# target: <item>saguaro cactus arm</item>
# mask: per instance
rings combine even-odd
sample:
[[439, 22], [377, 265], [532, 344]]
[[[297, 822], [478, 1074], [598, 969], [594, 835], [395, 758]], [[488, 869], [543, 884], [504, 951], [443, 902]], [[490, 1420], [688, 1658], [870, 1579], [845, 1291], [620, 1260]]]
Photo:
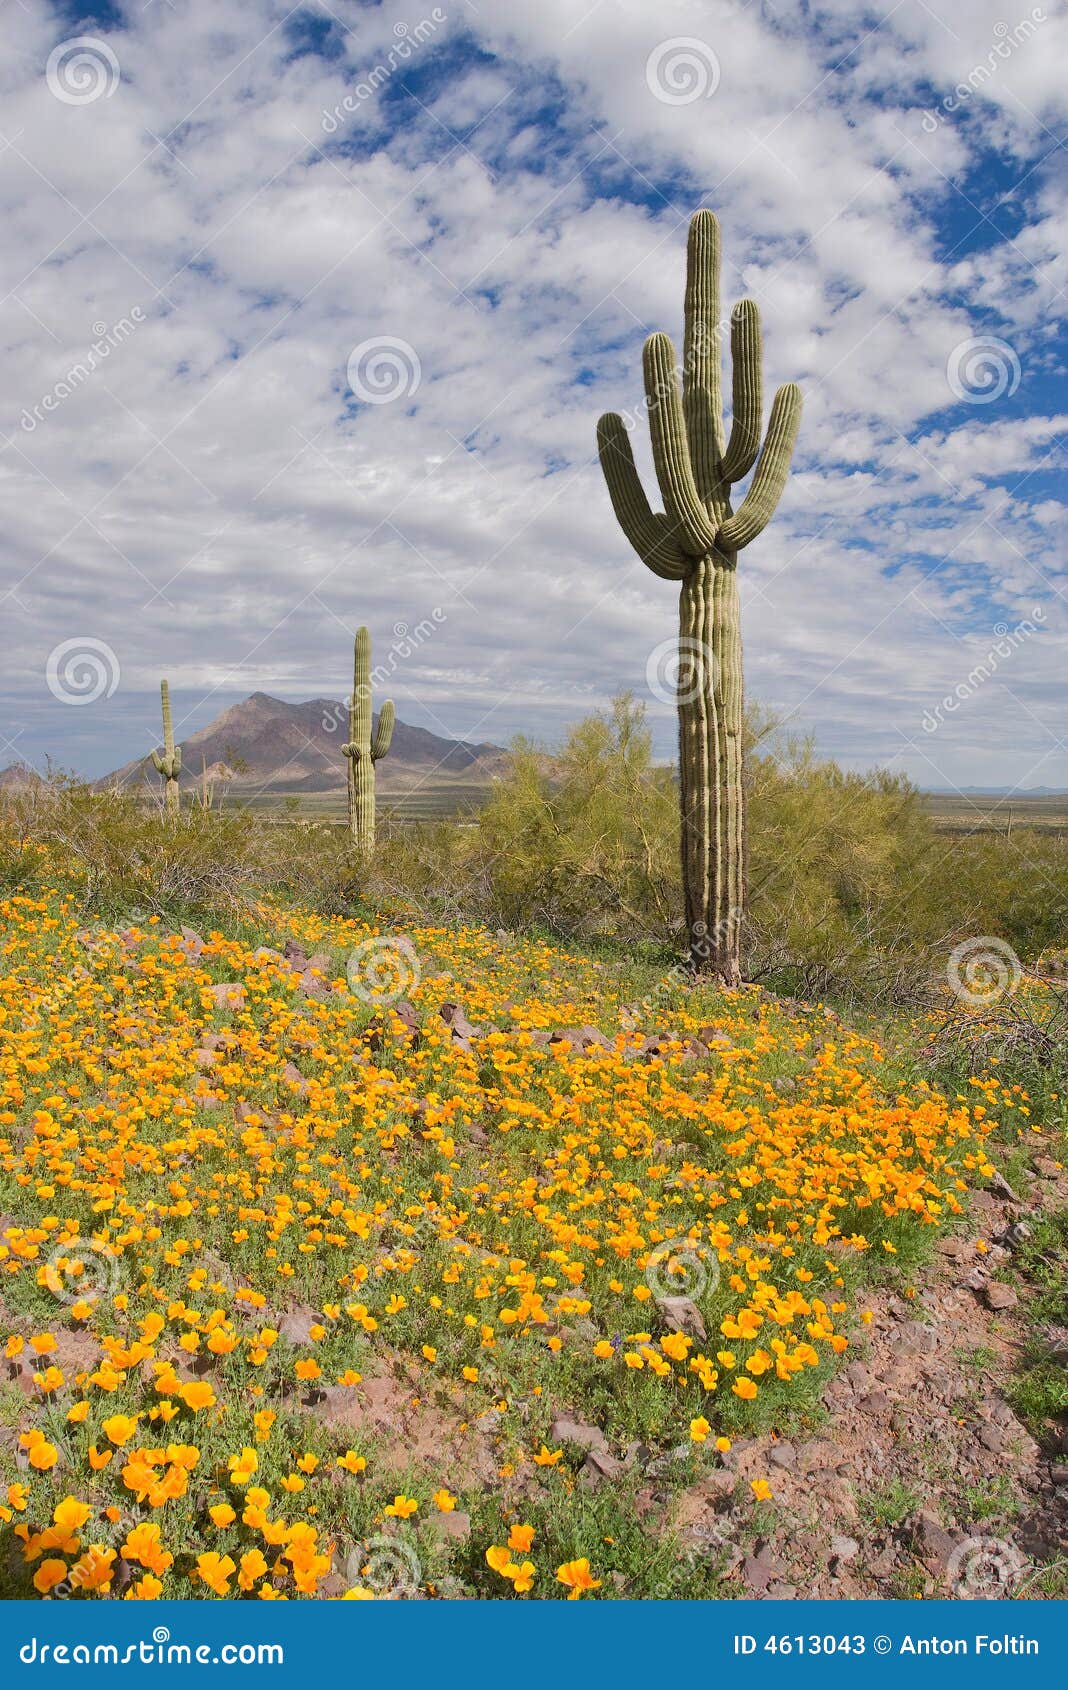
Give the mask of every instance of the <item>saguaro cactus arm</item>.
[[800, 422], [802, 404], [800, 389], [791, 383], [779, 388], [773, 403], [767, 432], [753, 479], [740, 508], [720, 527], [717, 543], [721, 550], [737, 551], [750, 543], [766, 526], [779, 503], [789, 474], [792, 453]]
[[395, 722], [395, 711], [393, 701], [387, 700], [383, 703], [376, 729], [372, 739], [370, 751], [372, 762], [377, 762], [386, 756], [390, 748]]
[[695, 480], [678, 380], [675, 351], [669, 335], [656, 333], [645, 342], [643, 363], [654, 463], [668, 518], [683, 549], [694, 557], [704, 556], [715, 547], [717, 531], [704, 506]]
[[628, 434], [621, 416], [609, 412], [600, 418], [597, 429], [599, 456], [614, 513], [624, 533], [641, 559], [653, 573], [665, 579], [681, 580], [687, 566], [687, 559], [672, 537], [665, 516], [652, 511], [638, 475]]
[[699, 211], [691, 221], [688, 238], [686, 290], [684, 304], [684, 412], [694, 481], [701, 500], [713, 497], [721, 473], [720, 463], [723, 453], [720, 334], [720, 262], [718, 221], [710, 211]]
[[752, 469], [760, 448], [762, 421], [762, 346], [759, 310], [754, 301], [744, 299], [733, 308], [731, 324], [732, 385], [732, 424], [730, 438], [721, 464], [721, 474], [724, 481], [731, 483], [739, 481]]

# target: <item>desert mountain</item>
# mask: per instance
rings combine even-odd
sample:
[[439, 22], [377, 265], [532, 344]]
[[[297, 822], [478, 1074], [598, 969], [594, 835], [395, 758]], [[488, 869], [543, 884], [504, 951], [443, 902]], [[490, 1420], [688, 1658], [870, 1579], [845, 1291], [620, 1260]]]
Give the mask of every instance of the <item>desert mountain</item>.
[[[293, 705], [259, 691], [225, 711], [203, 729], [187, 735], [175, 732], [182, 749], [182, 786], [196, 785], [206, 766], [209, 779], [234, 770], [230, 785], [235, 793], [309, 794], [344, 790], [348, 771], [341, 748], [348, 736], [348, 711], [342, 702], [321, 697]], [[383, 791], [403, 789], [418, 777], [453, 775], [487, 783], [503, 766], [505, 753], [495, 745], [451, 740], [397, 720], [389, 756], [377, 765], [377, 777]], [[159, 782], [150, 756], [132, 761], [105, 778], [99, 785]]]

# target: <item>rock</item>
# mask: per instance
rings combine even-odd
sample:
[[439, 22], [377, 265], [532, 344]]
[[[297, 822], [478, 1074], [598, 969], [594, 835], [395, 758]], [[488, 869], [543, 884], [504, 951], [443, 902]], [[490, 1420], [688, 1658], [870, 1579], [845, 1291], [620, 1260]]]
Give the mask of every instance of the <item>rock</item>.
[[911, 1357], [933, 1353], [938, 1348], [938, 1335], [932, 1327], [920, 1321], [909, 1320], [900, 1327], [893, 1342], [893, 1349], [899, 1357]]
[[297, 1305], [286, 1313], [278, 1323], [278, 1330], [280, 1335], [296, 1346], [301, 1346], [310, 1342], [311, 1327], [319, 1322], [321, 1317], [307, 1305]]
[[704, 1475], [695, 1490], [696, 1494], [705, 1498], [715, 1506], [732, 1500], [738, 1483], [736, 1474], [724, 1468], [714, 1468]]
[[623, 1463], [610, 1454], [607, 1449], [592, 1447], [588, 1452], [578, 1476], [580, 1482], [585, 1488], [596, 1489], [607, 1480], [614, 1482], [620, 1478], [624, 1471]]
[[1041, 1329], [1041, 1336], [1047, 1347], [1048, 1353], [1050, 1359], [1063, 1365], [1068, 1365], [1068, 1328], [1053, 1326], [1047, 1326]]
[[246, 988], [241, 982], [232, 981], [215, 983], [208, 988], [209, 993], [218, 1008], [222, 1009], [239, 1010], [244, 1008], [246, 1000]]
[[1056, 1162], [1045, 1156], [1037, 1155], [1032, 1158], [1032, 1165], [1038, 1174], [1044, 1178], [1053, 1180], [1057, 1179], [1061, 1170]]
[[847, 1382], [840, 1379], [830, 1381], [822, 1392], [821, 1399], [825, 1408], [831, 1413], [840, 1413], [850, 1406], [853, 1399], [853, 1392]]
[[856, 1539], [844, 1535], [836, 1535], [832, 1538], [830, 1547], [832, 1556], [838, 1561], [847, 1562], [855, 1558], [859, 1552], [860, 1546]]
[[945, 1530], [936, 1516], [924, 1510], [916, 1518], [911, 1528], [910, 1537], [913, 1546], [922, 1559], [945, 1569], [957, 1549], [959, 1541]]
[[320, 973], [314, 972], [310, 966], [299, 975], [298, 982], [298, 989], [305, 998], [316, 1000], [325, 1000], [329, 995], [329, 986]]
[[773, 1446], [769, 1454], [769, 1463], [782, 1470], [790, 1471], [797, 1465], [797, 1453], [793, 1444], [786, 1440], [782, 1440]]
[[456, 1509], [436, 1514], [433, 1519], [434, 1527], [448, 1537], [457, 1541], [465, 1541], [471, 1534], [471, 1519], [468, 1513]]
[[989, 1189], [1011, 1202], [1017, 1204], [1021, 1201], [1003, 1175], [995, 1169], [989, 1180]]
[[197, 1068], [203, 1071], [209, 1071], [217, 1062], [218, 1058], [215, 1051], [205, 1046], [197, 1049], [194, 1053], [194, 1062]]
[[309, 1088], [309, 1084], [295, 1064], [287, 1060], [281, 1071], [281, 1078], [288, 1087], [302, 1097], [307, 1095]]
[[1006, 1443], [1004, 1436], [997, 1427], [988, 1424], [980, 1426], [976, 1434], [978, 1442], [988, 1451], [995, 1454], [1001, 1454], [1005, 1451]]
[[881, 1416], [889, 1413], [892, 1405], [889, 1397], [884, 1390], [871, 1391], [859, 1400], [858, 1407], [863, 1414], [874, 1416]]
[[441, 1005], [439, 1012], [441, 1018], [451, 1031], [455, 1042], [465, 1042], [479, 1035], [480, 1030], [471, 1024], [460, 1005], [452, 1002], [447, 1002]]
[[288, 939], [284, 943], [282, 953], [285, 960], [298, 972], [302, 972], [308, 967], [308, 957], [302, 946], [292, 939]]
[[1050, 1477], [1053, 1484], [1057, 1486], [1061, 1486], [1068, 1485], [1068, 1464], [1064, 1463], [1051, 1464], [1050, 1471]]
[[984, 1295], [987, 1306], [996, 1311], [1007, 1310], [1017, 1307], [1018, 1302], [1017, 1293], [1009, 1286], [1001, 1282], [991, 1280], [985, 1287]]
[[551, 1444], [570, 1443], [587, 1450], [607, 1451], [607, 1444], [603, 1433], [600, 1428], [581, 1422], [567, 1416], [560, 1416], [551, 1423], [549, 1438]]
[[589, 1025], [576, 1028], [572, 1027], [554, 1030], [550, 1037], [550, 1045], [562, 1043], [566, 1041], [572, 1050], [582, 1054], [589, 1054], [600, 1050], [612, 1052], [615, 1047], [599, 1029]]
[[758, 1546], [757, 1553], [746, 1558], [742, 1565], [742, 1577], [748, 1589], [755, 1594], [767, 1593], [770, 1585], [778, 1580], [786, 1570], [767, 1545]]
[[783, 1581], [776, 1581], [768, 1586], [767, 1595], [770, 1600], [789, 1600], [796, 1599], [797, 1595], [796, 1587]]
[[180, 935], [190, 953], [194, 956], [199, 956], [205, 948], [205, 941], [198, 931], [189, 927], [183, 926], [180, 930]]
[[959, 1237], [950, 1236], [940, 1239], [936, 1247], [939, 1254], [952, 1259], [959, 1259], [967, 1254], [970, 1247], [966, 1241]]
[[870, 1386], [871, 1378], [866, 1366], [861, 1361], [853, 1361], [845, 1370], [845, 1376], [858, 1394], [862, 1394]]
[[659, 1307], [664, 1323], [669, 1330], [703, 1341], [707, 1339], [707, 1330], [700, 1310], [691, 1298], [685, 1297], [669, 1297], [659, 1300]]
[[734, 1041], [724, 1030], [713, 1025], [705, 1025], [698, 1029], [697, 1038], [709, 1049], [716, 1048], [720, 1049], [732, 1047]]

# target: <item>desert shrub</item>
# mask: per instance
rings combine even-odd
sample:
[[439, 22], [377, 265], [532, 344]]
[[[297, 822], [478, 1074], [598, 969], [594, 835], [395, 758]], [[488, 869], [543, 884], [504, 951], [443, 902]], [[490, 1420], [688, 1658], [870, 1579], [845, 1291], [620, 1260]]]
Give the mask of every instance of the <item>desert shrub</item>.
[[[94, 790], [62, 776], [0, 800], [0, 886], [69, 879], [84, 906], [110, 915], [156, 913], [222, 922], [268, 898], [303, 904], [329, 914], [426, 918], [546, 933], [558, 941], [636, 948], [674, 962], [682, 937], [677, 788], [672, 769], [656, 765], [642, 708], [624, 696], [608, 712], [579, 722], [552, 758], [528, 742], [516, 743], [509, 769], [475, 819], [416, 827], [385, 823], [372, 864], [355, 854], [345, 828], [289, 816], [274, 824], [244, 809], [185, 806], [176, 818], [124, 792]], [[780, 734], [754, 713], [749, 722], [750, 916], [747, 938], [748, 973], [776, 991], [855, 1004], [937, 1003], [954, 945], [977, 934], [1003, 938], [1027, 966], [1068, 931], [1068, 841], [1056, 834], [944, 834], [933, 825], [916, 790], [896, 774], [858, 775], [816, 758], [810, 745]]]

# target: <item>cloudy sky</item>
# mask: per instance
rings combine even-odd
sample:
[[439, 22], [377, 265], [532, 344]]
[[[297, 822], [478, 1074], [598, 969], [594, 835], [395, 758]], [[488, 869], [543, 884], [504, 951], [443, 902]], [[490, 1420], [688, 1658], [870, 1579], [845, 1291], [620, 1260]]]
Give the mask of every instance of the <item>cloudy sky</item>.
[[0, 147], [0, 491], [3, 511], [0, 763], [46, 756], [95, 775], [156, 743], [159, 675], [170, 676], [181, 734], [257, 688], [294, 700], [346, 691], [352, 629], [368, 622], [401, 716], [449, 735], [502, 742], [521, 729], [554, 743], [569, 723], [627, 686], [647, 698], [663, 755], [673, 746], [672, 710], [648, 690], [649, 659], [677, 628], [677, 590], [647, 572], [614, 524], [593, 450], [597, 414], [640, 406], [640, 343], [653, 328], [680, 336], [686, 221], [702, 205], [721, 215], [726, 300], [755, 297], [763, 313], [768, 387], [796, 379], [806, 398], [795, 471], [775, 521], [741, 558], [749, 691], [851, 768], [889, 764], [934, 789], [975, 784], [1068, 788], [1062, 304], [1068, 279], [1068, 184], [1063, 151], [1068, 24], [1058, 0], [898, 0], [898, 4], [776, 0], [380, 0], [152, 0], [92, 6], [2, 0]]

